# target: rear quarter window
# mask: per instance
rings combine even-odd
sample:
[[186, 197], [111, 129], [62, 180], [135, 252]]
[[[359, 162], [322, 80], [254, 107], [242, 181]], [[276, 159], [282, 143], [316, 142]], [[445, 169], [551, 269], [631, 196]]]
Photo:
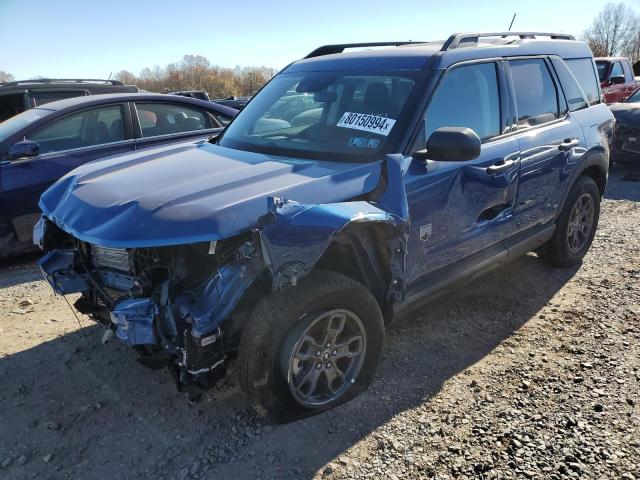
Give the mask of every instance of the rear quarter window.
[[590, 105], [594, 105], [600, 103], [600, 90], [598, 78], [596, 75], [596, 71], [593, 60], [590, 58], [581, 58], [579, 59], [566, 59], [565, 61], [567, 65], [572, 72], [585, 94]]
[[553, 58], [552, 63], [558, 77], [570, 111], [575, 111], [587, 107], [589, 104], [580, 86], [571, 71], [563, 61], [557, 58]]

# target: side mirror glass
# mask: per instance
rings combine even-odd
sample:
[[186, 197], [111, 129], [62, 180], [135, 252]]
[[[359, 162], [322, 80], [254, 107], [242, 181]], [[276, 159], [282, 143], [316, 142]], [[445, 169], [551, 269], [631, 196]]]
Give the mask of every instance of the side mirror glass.
[[624, 84], [625, 82], [625, 77], [623, 76], [613, 76], [615, 77], [611, 77], [610, 82], [611, 80], [611, 84], [617, 85], [620, 84]]
[[423, 160], [427, 159], [445, 161], [466, 161], [475, 159], [480, 155], [481, 147], [481, 141], [477, 134], [471, 129], [464, 127], [442, 127], [433, 132], [427, 141], [426, 151], [421, 150], [414, 153], [414, 157]]
[[39, 144], [36, 142], [28, 140], [24, 140], [16, 143], [11, 146], [8, 152], [8, 159], [15, 160], [25, 158], [36, 157], [39, 153]]

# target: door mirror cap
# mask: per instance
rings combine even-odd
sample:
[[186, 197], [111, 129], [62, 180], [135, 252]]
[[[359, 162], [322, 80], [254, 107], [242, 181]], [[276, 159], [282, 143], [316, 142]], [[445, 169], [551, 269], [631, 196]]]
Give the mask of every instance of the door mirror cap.
[[16, 143], [11, 146], [8, 152], [8, 159], [15, 160], [25, 158], [36, 157], [39, 153], [39, 144], [36, 142], [28, 140], [24, 140]]
[[433, 132], [427, 141], [427, 148], [414, 153], [414, 158], [425, 160], [429, 159], [443, 161], [466, 161], [475, 159], [480, 155], [481, 147], [481, 141], [477, 134], [471, 129], [464, 127], [442, 127]]
[[611, 77], [610, 82], [614, 85], [624, 84], [625, 82], [625, 77], [623, 76], [613, 76], [615, 77]]

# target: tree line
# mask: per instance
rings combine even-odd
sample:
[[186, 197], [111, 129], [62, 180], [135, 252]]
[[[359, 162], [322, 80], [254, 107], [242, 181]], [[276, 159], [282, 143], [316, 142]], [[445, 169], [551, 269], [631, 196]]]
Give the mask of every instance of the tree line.
[[[200, 55], [185, 55], [182, 60], [163, 67], [144, 68], [138, 75], [126, 70], [122, 70], [115, 74], [114, 78], [126, 84], [135, 85], [141, 89], [153, 92], [165, 93], [182, 90], [206, 90], [211, 98], [226, 98], [230, 96], [252, 96], [276, 73], [275, 69], [267, 67], [244, 67], [226, 68], [214, 65], [206, 58]], [[0, 84], [15, 80], [13, 75], [4, 71], [0, 70]], [[35, 78], [47, 78], [39, 76]]]
[[164, 93], [181, 90], [206, 90], [211, 98], [225, 98], [229, 96], [252, 96], [276, 73], [276, 69], [265, 67], [247, 67], [225, 68], [214, 65], [206, 58], [200, 55], [185, 55], [181, 61], [163, 67], [145, 68], [137, 75], [125, 70], [118, 72], [114, 77], [126, 84], [131, 84], [148, 91]]

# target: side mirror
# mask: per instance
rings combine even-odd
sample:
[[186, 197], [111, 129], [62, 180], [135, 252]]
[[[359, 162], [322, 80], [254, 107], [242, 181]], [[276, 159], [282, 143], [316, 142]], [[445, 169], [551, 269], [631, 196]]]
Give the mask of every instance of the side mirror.
[[11, 146], [8, 152], [8, 158], [12, 160], [34, 157], [39, 154], [39, 144], [36, 142], [28, 140], [24, 140], [16, 143]]
[[477, 134], [471, 129], [464, 127], [442, 127], [433, 132], [427, 141], [426, 151], [422, 150], [414, 153], [414, 157], [423, 160], [430, 159], [444, 161], [466, 161], [475, 159], [480, 155], [481, 147], [481, 141]]
[[623, 76], [613, 76], [615, 77], [611, 77], [610, 82], [614, 85], [624, 84], [625, 82], [625, 77]]

